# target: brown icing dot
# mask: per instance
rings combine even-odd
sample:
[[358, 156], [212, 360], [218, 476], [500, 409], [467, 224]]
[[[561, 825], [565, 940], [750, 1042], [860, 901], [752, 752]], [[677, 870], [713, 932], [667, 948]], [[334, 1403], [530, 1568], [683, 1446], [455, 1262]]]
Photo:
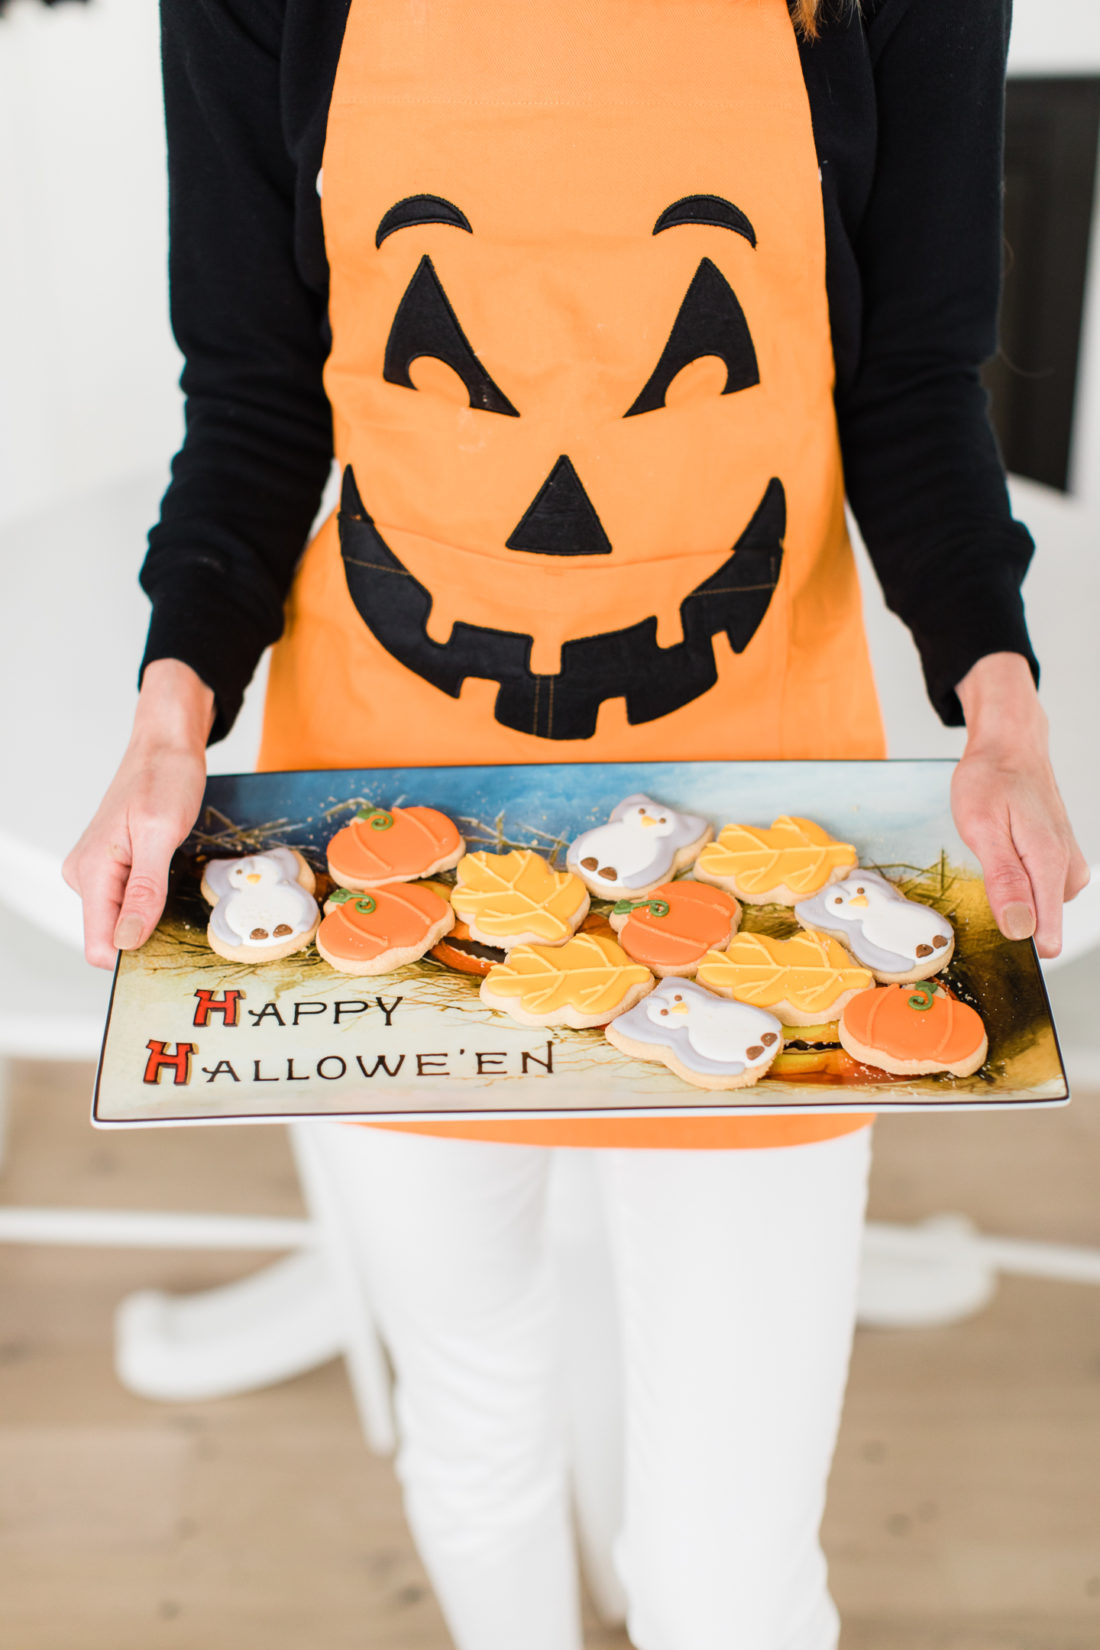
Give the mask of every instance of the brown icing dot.
[[763, 1046], [759, 1045], [754, 1045], [746, 1050], [746, 1058], [751, 1061], [760, 1057], [764, 1052]]
[[932, 954], [933, 947], [927, 944], [922, 944], [917, 946], [915, 955], [918, 957], [925, 957]]
[[933, 941], [933, 946], [937, 949], [945, 947], [949, 942], [948, 937], [943, 935], [935, 935]]
[[617, 880], [617, 869], [609, 866], [600, 868], [598, 874], [602, 879], [613, 882]]
[[582, 868], [589, 870], [595, 870], [598, 865], [598, 860], [593, 856], [587, 856], [581, 862]]
[[256, 941], [266, 939], [270, 937], [267, 930], [261, 927], [257, 927], [252, 930], [249, 936], [251, 940]]
[[293, 932], [290, 924], [282, 923], [277, 926], [273, 932], [273, 937], [281, 937], [289, 935]]
[[767, 1033], [762, 1036], [761, 1042], [765, 1047], [769, 1047], [777, 1041], [777, 1035], [772, 1033]]

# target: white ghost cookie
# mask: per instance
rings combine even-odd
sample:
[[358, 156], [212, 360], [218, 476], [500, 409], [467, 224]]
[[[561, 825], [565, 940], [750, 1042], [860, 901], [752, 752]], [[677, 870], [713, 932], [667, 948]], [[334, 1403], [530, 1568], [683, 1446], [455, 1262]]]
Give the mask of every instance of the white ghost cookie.
[[776, 1017], [758, 1008], [715, 996], [689, 979], [669, 976], [638, 1004], [605, 1026], [605, 1038], [626, 1054], [664, 1064], [685, 1081], [697, 1087], [715, 1090], [748, 1087], [765, 1074], [783, 1047], [782, 1025]]
[[584, 881], [591, 892], [606, 898], [645, 897], [680, 870], [689, 867], [713, 833], [712, 826], [702, 817], [683, 813], [639, 793], [626, 798], [614, 808], [608, 823], [582, 833], [568, 848], [567, 866]]
[[321, 917], [313, 892], [315, 885], [313, 873], [303, 856], [293, 849], [277, 848], [262, 853], [231, 859], [212, 860], [204, 867], [202, 894], [213, 907], [207, 929], [208, 941], [213, 950], [230, 961], [257, 962], [277, 960], [304, 948], [312, 940]]
[[858, 871], [846, 879], [833, 884], [794, 906], [794, 915], [803, 927], [821, 931], [840, 939], [856, 959], [882, 983], [916, 983], [941, 971], [952, 958], [955, 940], [951, 924], [937, 910], [907, 898], [885, 878], [871, 871]]

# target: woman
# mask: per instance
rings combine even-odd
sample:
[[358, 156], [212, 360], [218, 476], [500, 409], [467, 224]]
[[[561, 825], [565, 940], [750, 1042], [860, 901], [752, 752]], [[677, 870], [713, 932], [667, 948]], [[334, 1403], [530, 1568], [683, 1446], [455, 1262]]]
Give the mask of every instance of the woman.
[[[914, 631], [936, 710], [969, 732], [952, 791], [958, 829], [980, 858], [999, 926], [1056, 954], [1062, 905], [1087, 879], [1052, 777], [1019, 591], [1032, 543], [1013, 519], [976, 369], [995, 344], [1006, 0], [876, 0], [830, 12], [809, 0], [354, 0], [163, 0], [171, 194], [173, 323], [184, 354], [189, 423], [142, 576], [154, 604], [134, 737], [102, 808], [66, 866], [85, 901], [89, 959], [102, 965], [147, 938], [163, 903], [168, 860], [198, 812], [207, 740], [225, 733], [262, 649], [275, 639], [260, 765], [271, 768], [750, 757], [879, 757], [884, 749], [842, 506], [846, 489], [891, 605]], [[360, 1232], [371, 1294], [396, 1365], [401, 1475], [410, 1523], [459, 1650], [574, 1650], [580, 1644], [555, 1356], [555, 1302], [540, 1225], [552, 1144], [586, 1148], [605, 1193], [625, 1360], [626, 1503], [615, 1552], [637, 1650], [831, 1650], [838, 1632], [817, 1535], [847, 1365], [870, 1134], [868, 1117], [318, 1127]], [[296, 567], [336, 445], [343, 499]]]

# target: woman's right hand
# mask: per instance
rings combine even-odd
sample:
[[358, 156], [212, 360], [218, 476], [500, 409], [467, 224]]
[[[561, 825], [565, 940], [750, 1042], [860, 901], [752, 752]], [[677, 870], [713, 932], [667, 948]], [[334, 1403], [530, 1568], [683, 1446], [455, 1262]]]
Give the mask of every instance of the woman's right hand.
[[97, 967], [113, 968], [117, 950], [139, 948], [153, 931], [164, 907], [171, 856], [188, 834], [198, 814], [205, 785], [205, 749], [214, 714], [213, 693], [188, 665], [167, 658], [146, 666], [129, 744], [116, 774], [93, 819], [63, 864], [63, 878], [83, 900], [86, 958]]

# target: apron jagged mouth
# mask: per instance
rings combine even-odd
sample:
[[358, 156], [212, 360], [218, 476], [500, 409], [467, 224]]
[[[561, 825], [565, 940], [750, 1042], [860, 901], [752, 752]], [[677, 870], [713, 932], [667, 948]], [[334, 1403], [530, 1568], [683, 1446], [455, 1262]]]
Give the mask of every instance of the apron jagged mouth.
[[625, 698], [629, 723], [646, 723], [674, 712], [709, 691], [718, 682], [712, 637], [724, 631], [735, 653], [745, 650], [763, 621], [780, 575], [786, 519], [786, 493], [778, 477], [769, 480], [757, 509], [724, 563], [707, 579], [690, 591], [679, 606], [683, 640], [668, 647], [658, 645], [656, 615], [626, 627], [563, 642], [559, 673], [536, 675], [529, 667], [533, 636], [456, 621], [447, 643], [436, 642], [425, 629], [434, 599], [387, 545], [362, 502], [350, 464], [344, 470], [338, 529], [347, 587], [359, 615], [383, 647], [404, 666], [455, 699], [467, 678], [494, 680], [499, 684], [494, 713], [498, 723], [520, 732], [552, 740], [586, 739], [595, 735], [599, 708], [606, 699]]

